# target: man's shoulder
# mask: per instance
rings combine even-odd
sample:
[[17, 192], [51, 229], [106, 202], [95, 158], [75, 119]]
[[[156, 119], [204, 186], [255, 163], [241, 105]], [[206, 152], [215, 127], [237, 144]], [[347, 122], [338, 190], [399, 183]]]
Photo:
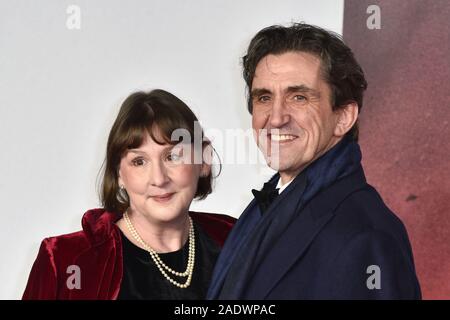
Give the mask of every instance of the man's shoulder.
[[340, 215], [344, 218], [362, 220], [371, 225], [376, 225], [382, 223], [388, 223], [398, 225], [396, 226], [403, 225], [401, 221], [393, 211], [386, 205], [381, 196], [375, 188], [368, 184], [363, 188], [356, 191], [348, 196], [339, 206], [336, 211], [336, 215]]
[[333, 222], [329, 225], [335, 232], [346, 235], [344, 239], [351, 235], [366, 232], [371, 233], [374, 229], [402, 240], [407, 236], [406, 229], [403, 223], [397, 215], [389, 209], [375, 188], [368, 184], [363, 188], [358, 190], [348, 195], [339, 205], [334, 212]]

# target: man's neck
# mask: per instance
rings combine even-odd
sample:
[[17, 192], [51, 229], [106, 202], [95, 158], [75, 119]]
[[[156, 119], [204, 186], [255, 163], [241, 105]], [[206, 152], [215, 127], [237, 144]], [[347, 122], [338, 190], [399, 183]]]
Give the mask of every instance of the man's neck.
[[288, 187], [289, 184], [294, 180], [295, 176], [291, 178], [290, 179], [288, 182], [284, 183], [283, 182], [280, 175], [280, 178], [278, 181], [278, 183], [276, 187], [276, 188], [280, 190], [278, 190], [279, 194]]

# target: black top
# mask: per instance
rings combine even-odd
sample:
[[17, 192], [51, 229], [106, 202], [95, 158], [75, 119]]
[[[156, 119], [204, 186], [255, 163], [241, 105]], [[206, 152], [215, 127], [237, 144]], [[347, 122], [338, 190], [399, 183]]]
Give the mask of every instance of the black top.
[[[195, 261], [192, 279], [190, 286], [186, 288], [180, 288], [170, 283], [157, 268], [150, 255], [149, 252], [136, 246], [121, 232], [123, 252], [123, 277], [119, 294], [118, 300], [140, 299], [141, 300], [158, 300], [156, 299], [170, 300], [181, 299], [179, 300], [205, 299], [207, 291], [211, 278], [214, 265], [220, 251], [220, 247], [199, 227], [194, 222], [195, 242]], [[175, 271], [182, 272], [186, 269], [189, 251], [189, 240], [180, 250], [174, 252], [158, 254], [164, 263]], [[188, 277], [178, 277], [168, 272], [170, 277], [180, 283], [184, 283]]]

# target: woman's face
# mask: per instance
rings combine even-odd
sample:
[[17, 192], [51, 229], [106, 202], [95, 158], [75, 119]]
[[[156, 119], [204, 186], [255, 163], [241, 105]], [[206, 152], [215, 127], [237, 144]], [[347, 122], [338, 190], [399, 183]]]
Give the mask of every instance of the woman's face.
[[179, 218], [184, 218], [195, 195], [199, 177], [209, 175], [210, 166], [203, 164], [192, 164], [193, 148], [189, 145], [190, 152], [182, 152], [188, 150], [178, 145], [172, 145], [168, 144], [158, 145], [148, 133], [142, 145], [135, 149], [129, 149], [121, 160], [119, 170], [119, 185], [124, 186], [129, 197], [131, 211], [141, 214], [154, 223], [172, 222]]

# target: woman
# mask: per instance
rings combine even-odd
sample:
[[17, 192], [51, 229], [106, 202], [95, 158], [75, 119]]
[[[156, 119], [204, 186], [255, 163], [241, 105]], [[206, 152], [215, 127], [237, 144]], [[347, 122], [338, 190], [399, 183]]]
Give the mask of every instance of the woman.
[[102, 185], [101, 198], [103, 209], [94, 209], [85, 213], [82, 220], [83, 231], [46, 239], [42, 242], [38, 256], [33, 266], [23, 298], [28, 299], [201, 299], [205, 298], [214, 264], [223, 243], [234, 222], [232, 217], [203, 213], [189, 212], [189, 206], [194, 198], [203, 199], [212, 191], [211, 185], [212, 181], [211, 164], [202, 155], [211, 155], [211, 145], [204, 137], [201, 129], [199, 138], [195, 136], [196, 116], [180, 99], [163, 90], [154, 90], [149, 93], [138, 92], [131, 95], [124, 101], [109, 135]]

